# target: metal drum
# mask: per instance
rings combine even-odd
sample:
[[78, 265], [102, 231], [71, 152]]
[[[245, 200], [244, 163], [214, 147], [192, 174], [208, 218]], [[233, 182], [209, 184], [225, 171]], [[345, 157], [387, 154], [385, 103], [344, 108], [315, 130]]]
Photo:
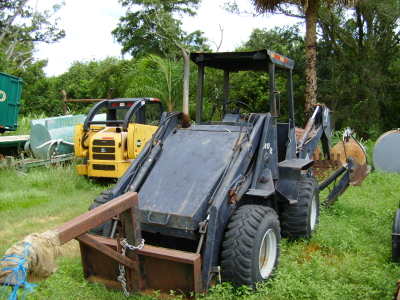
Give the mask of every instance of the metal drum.
[[387, 132], [380, 136], [375, 145], [373, 155], [373, 159], [374, 167], [378, 170], [386, 172], [396, 173], [400, 173], [400, 130], [394, 130]]

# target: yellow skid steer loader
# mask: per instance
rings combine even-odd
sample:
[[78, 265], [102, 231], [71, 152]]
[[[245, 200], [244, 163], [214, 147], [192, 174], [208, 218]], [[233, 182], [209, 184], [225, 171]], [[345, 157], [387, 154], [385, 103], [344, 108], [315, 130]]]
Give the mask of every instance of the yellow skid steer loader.
[[146, 143], [152, 136], [158, 127], [163, 109], [162, 105], [159, 99], [155, 98], [123, 98], [119, 99], [104, 100], [93, 106], [83, 124], [77, 125], [75, 129], [74, 142], [75, 156], [83, 158], [83, 162], [77, 165], [78, 174], [90, 177], [105, 178], [120, 178], [125, 172], [132, 162], [138, 155]]

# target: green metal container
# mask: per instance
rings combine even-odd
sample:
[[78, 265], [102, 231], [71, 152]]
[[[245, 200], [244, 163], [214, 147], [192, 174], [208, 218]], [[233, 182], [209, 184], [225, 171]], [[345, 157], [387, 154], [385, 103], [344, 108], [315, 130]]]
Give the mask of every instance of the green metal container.
[[0, 72], [0, 133], [6, 131], [13, 131], [17, 129], [17, 125], [19, 109], [23, 80], [17, 77]]

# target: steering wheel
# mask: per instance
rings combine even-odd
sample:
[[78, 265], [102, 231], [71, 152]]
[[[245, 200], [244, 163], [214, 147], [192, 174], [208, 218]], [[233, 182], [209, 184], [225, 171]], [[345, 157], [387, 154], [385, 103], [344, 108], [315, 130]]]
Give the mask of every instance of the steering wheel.
[[[228, 105], [233, 104], [238, 108], [236, 109], [240, 110], [241, 107], [247, 109], [250, 113], [253, 110], [248, 104], [242, 101], [238, 100], [229, 100], [226, 104], [226, 106], [230, 106]], [[239, 113], [239, 112], [240, 111], [236, 112]], [[227, 113], [226, 111], [225, 113]]]
[[[242, 107], [243, 107], [249, 111], [250, 112], [254, 110], [246, 103], [242, 101], [238, 100], [229, 100], [226, 104], [227, 107], [230, 104], [234, 104], [236, 105], [238, 110]], [[212, 108], [211, 114], [210, 117], [211, 121], [213, 119], [214, 115], [217, 110], [217, 106], [221, 105], [221, 103], [215, 103]], [[233, 112], [235, 113], [239, 113], [239, 111], [237, 112]], [[227, 113], [226, 111], [225, 113]], [[223, 107], [223, 104], [222, 105]]]

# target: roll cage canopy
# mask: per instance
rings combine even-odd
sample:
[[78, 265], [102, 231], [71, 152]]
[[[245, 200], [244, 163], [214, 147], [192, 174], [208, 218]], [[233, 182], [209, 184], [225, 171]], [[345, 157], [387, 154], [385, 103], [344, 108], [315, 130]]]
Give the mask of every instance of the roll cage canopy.
[[[160, 119], [163, 108], [160, 100], [157, 98], [118, 98], [116, 99], [109, 99], [99, 102], [91, 108], [84, 122], [83, 130], [88, 131], [91, 125], [121, 126], [125, 132], [126, 131], [131, 120], [134, 115], [138, 116], [137, 117], [136, 123], [146, 124], [146, 117], [143, 109], [146, 104], [158, 104], [160, 109]], [[94, 121], [94, 118], [104, 107], [107, 111], [106, 120], [102, 121]], [[127, 110], [123, 120], [118, 120], [117, 114], [117, 110]]]
[[284, 56], [272, 51], [264, 49], [250, 52], [232, 52], [210, 53], [191, 53], [191, 60], [198, 65], [224, 70], [231, 72], [246, 71], [263, 71], [268, 72], [270, 63], [272, 63], [278, 67], [284, 69], [292, 70], [294, 66], [294, 61]]
[[288, 113], [289, 111], [288, 122], [291, 128], [294, 127], [294, 109], [292, 72], [294, 67], [294, 61], [273, 51], [263, 49], [263, 50], [243, 52], [227, 52], [207, 53], [197, 52], [191, 53], [191, 60], [198, 66], [196, 116], [196, 122], [201, 124], [203, 111], [204, 86], [205, 72], [205, 67], [219, 69], [224, 71], [223, 104], [223, 115], [227, 114], [227, 107], [229, 100], [229, 94], [230, 86], [229, 84], [231, 72], [248, 71], [260, 71], [269, 73], [269, 111], [275, 118], [279, 114], [278, 109], [279, 105], [277, 102], [280, 98], [280, 92], [276, 90], [275, 76], [277, 67], [287, 73]]

